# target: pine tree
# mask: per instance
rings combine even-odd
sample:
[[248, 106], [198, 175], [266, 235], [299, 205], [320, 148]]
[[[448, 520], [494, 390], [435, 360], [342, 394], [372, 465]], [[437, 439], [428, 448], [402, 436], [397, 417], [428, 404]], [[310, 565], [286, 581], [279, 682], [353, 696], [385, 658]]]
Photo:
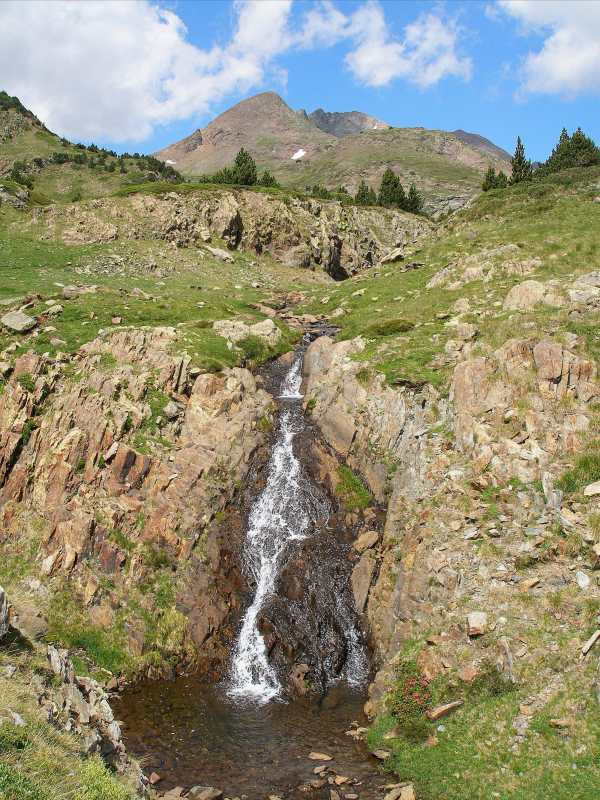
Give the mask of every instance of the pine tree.
[[495, 181], [495, 188], [505, 188], [509, 185], [509, 180], [506, 174], [501, 170], [497, 174]]
[[365, 180], [361, 180], [355, 196], [356, 203], [360, 205], [375, 205], [377, 201], [374, 190], [366, 184]]
[[416, 187], [414, 183], [411, 183], [408, 194], [406, 200], [406, 210], [407, 210], [413, 213], [418, 213], [422, 210], [423, 206], [423, 199]]
[[520, 136], [518, 136], [514, 155], [511, 161], [512, 169], [511, 184], [516, 184], [525, 181], [530, 180], [533, 172], [531, 162], [531, 161], [525, 158], [525, 150], [522, 142]]
[[267, 170], [265, 170], [260, 178], [258, 182], [261, 186], [270, 187], [278, 187], [279, 185], [275, 177]]
[[253, 158], [243, 147], [236, 156], [232, 170], [233, 182], [240, 185], [255, 185], [257, 182], [257, 171], [256, 164]]
[[378, 198], [379, 205], [390, 207], [395, 206], [401, 208], [406, 208], [406, 198], [405, 193], [399, 178], [390, 168], [387, 168], [382, 178]]
[[600, 150], [592, 139], [585, 135], [580, 127], [570, 136], [565, 128], [563, 128], [558, 141], [547, 160], [538, 171], [540, 175], [545, 175], [576, 167], [583, 167], [595, 165], [600, 163]]
[[494, 167], [490, 165], [484, 176], [482, 184], [482, 190], [485, 192], [496, 187], [496, 179], [497, 181], [496, 173]]

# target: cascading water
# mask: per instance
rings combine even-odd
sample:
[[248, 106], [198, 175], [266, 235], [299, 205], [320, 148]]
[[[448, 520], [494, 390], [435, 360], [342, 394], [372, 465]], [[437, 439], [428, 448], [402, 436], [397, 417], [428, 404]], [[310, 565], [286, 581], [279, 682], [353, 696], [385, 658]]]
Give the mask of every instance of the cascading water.
[[[281, 696], [284, 688], [271, 661], [259, 625], [264, 606], [274, 597], [283, 561], [289, 554], [291, 544], [306, 539], [319, 523], [324, 524], [332, 510], [325, 494], [310, 481], [294, 452], [294, 439], [304, 426], [300, 390], [302, 379], [301, 371], [304, 348], [302, 346], [281, 383], [279, 396], [283, 406], [276, 440], [270, 459], [265, 487], [251, 507], [243, 555], [244, 569], [256, 586], [253, 600], [244, 617], [233, 653], [228, 691], [230, 697], [264, 703]], [[357, 622], [355, 613], [346, 599], [339, 597], [333, 584], [329, 587], [328, 612], [332, 611], [344, 643], [344, 668], [341, 673], [333, 666], [334, 656], [326, 653], [323, 659], [323, 683], [343, 676], [353, 686], [362, 685], [368, 674], [368, 663], [363, 636]]]

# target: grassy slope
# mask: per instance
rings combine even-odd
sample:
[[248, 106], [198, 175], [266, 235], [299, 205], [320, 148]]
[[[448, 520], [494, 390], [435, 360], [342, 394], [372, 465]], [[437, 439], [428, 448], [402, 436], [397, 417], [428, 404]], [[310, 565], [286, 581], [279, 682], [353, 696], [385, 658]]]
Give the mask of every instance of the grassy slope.
[[[442, 288], [427, 289], [426, 284], [441, 269], [457, 258], [476, 254], [507, 243], [517, 244], [519, 252], [509, 257], [519, 259], [542, 258], [542, 266], [527, 278], [543, 280], [552, 278], [569, 279], [598, 267], [600, 248], [600, 204], [592, 201], [599, 191], [600, 170], [574, 171], [505, 190], [496, 190], [483, 195], [469, 208], [460, 213], [421, 249], [406, 258], [424, 263], [420, 269], [401, 273], [401, 265], [374, 269], [358, 277], [327, 290], [315, 289], [304, 310], [314, 313], [328, 313], [341, 306], [348, 312], [335, 320], [344, 339], [363, 334], [369, 344], [361, 358], [372, 360], [389, 380], [428, 381], [447, 391], [451, 368], [432, 366], [432, 360], [443, 352], [445, 343], [452, 335], [443, 318], [458, 298], [466, 297], [472, 300], [473, 313], [464, 317], [465, 321], [475, 322], [480, 329], [480, 340], [496, 346], [512, 336], [527, 335], [533, 322], [539, 330], [569, 330], [586, 336], [593, 353], [599, 352], [594, 319], [581, 323], [569, 322], [566, 310], [538, 307], [533, 312], [516, 315], [495, 305], [503, 301], [509, 289], [524, 278], [499, 275], [489, 282], [475, 281], [453, 291]], [[380, 326], [400, 318], [416, 324], [412, 330], [398, 334], [383, 335], [370, 333], [369, 326]]]
[[384, 131], [366, 132], [338, 140], [333, 147], [307, 161], [302, 160], [288, 165], [276, 164], [270, 165], [283, 183], [294, 186], [304, 186], [319, 183], [332, 187], [340, 185], [356, 185], [362, 176], [375, 185], [386, 167], [390, 166], [401, 175], [405, 182], [414, 181], [433, 195], [445, 195], [457, 192], [472, 192], [480, 187], [481, 170], [456, 161], [437, 151], [441, 132], [416, 129], [389, 129]]
[[[457, 713], [427, 727], [437, 742], [424, 744], [384, 736], [398, 723], [390, 713], [379, 718], [369, 734], [370, 745], [393, 751], [385, 767], [403, 780], [414, 781], [419, 800], [487, 800], [491, 798], [518, 800], [544, 800], [548, 797], [591, 800], [597, 797], [600, 776], [598, 700], [593, 690], [598, 668], [597, 654], [578, 664], [578, 648], [597, 628], [600, 602], [594, 593], [587, 595], [572, 585], [539, 598], [510, 586], [498, 601], [498, 608], [509, 608], [512, 640], [526, 643], [533, 656], [519, 664], [519, 685], [514, 692], [497, 692], [483, 687], [478, 695], [465, 695], [465, 686], [453, 674], [434, 690], [433, 705], [465, 697], [465, 705]], [[314, 289], [306, 310], [316, 313], [331, 311], [346, 300], [347, 315], [335, 319], [343, 339], [365, 334], [368, 341], [367, 351], [358, 358], [367, 358], [393, 382], [398, 379], [431, 381], [446, 393], [453, 365], [435, 369], [431, 364], [451, 335], [438, 315], [447, 315], [456, 298], [469, 297], [475, 312], [464, 317], [480, 327], [480, 348], [497, 347], [509, 338], [548, 334], [559, 339], [568, 331], [584, 336], [586, 353], [598, 362], [600, 358], [599, 313], [589, 311], [581, 322], [571, 320], [566, 309], [540, 306], [529, 312], [503, 312], [501, 304], [510, 287], [524, 278], [498, 275], [489, 282], [475, 281], [457, 290], [426, 289], [426, 283], [441, 268], [460, 255], [474, 254], [509, 242], [519, 246], [518, 258], [540, 257], [542, 264], [528, 279], [572, 281], [577, 275], [600, 268], [600, 204], [593, 201], [600, 193], [600, 169], [567, 172], [539, 182], [487, 193], [445, 226], [415, 257], [425, 264], [420, 270], [403, 273], [389, 268], [329, 289]], [[513, 722], [526, 698], [544, 693], [549, 672], [563, 678], [566, 687], [534, 714], [529, 732], [517, 753], [512, 750], [515, 733]], [[597, 461], [574, 456], [576, 477], [582, 473], [576, 487], [567, 472], [565, 490], [575, 492], [596, 477]], [[572, 564], [578, 553], [585, 565], [588, 551], [577, 536], [569, 536], [558, 527], [555, 532], [558, 549], [569, 548], [565, 564]], [[369, 327], [402, 317], [417, 323], [408, 333], [369, 334]], [[580, 490], [576, 497], [597, 539], [600, 529], [595, 499], [583, 498]], [[451, 515], [448, 496], [422, 503], [419, 512]], [[498, 544], [484, 540], [477, 546], [493, 548], [489, 554], [501, 561], [508, 538]], [[414, 658], [425, 639], [408, 644], [405, 658]], [[503, 506], [490, 502], [490, 514], [499, 515]], [[492, 652], [500, 631], [485, 642]], [[455, 502], [467, 504], [470, 488]], [[592, 420], [592, 438], [599, 428], [600, 419]], [[540, 487], [519, 487], [534, 496]], [[474, 658], [472, 646], [464, 654], [465, 660]], [[564, 729], [550, 722], [566, 718]], [[352, 298], [354, 292], [364, 289], [364, 294]]]
[[[102, 197], [115, 192], [122, 187], [139, 184], [148, 174], [140, 169], [136, 159], [125, 159], [120, 161], [108, 155], [106, 164], [116, 163], [115, 172], [106, 171], [100, 164], [94, 167], [70, 163], [60, 164], [49, 164], [33, 172], [34, 186], [31, 198], [33, 204], [44, 204], [50, 202], [70, 202], [74, 200]], [[60, 137], [30, 121], [14, 111], [0, 111], [0, 135], [6, 123], [16, 119], [20, 129], [8, 138], [0, 136], [0, 175], [8, 173], [8, 167], [15, 161], [31, 162], [35, 158], [47, 159], [54, 153], [79, 154], [83, 152], [72, 144], [63, 142]], [[4, 185], [10, 190], [8, 182], [0, 176], [0, 186]], [[121, 174], [119, 168], [121, 163], [125, 163], [126, 173]], [[97, 154], [88, 154], [88, 156], [98, 158]]]
[[[44, 719], [30, 684], [34, 681], [54, 682], [44, 655], [44, 648], [13, 635], [0, 646], [0, 715], [8, 709], [21, 715], [26, 724], [21, 728], [9, 723], [0, 724], [0, 800], [63, 800], [68, 797], [74, 800], [134, 800], [135, 792], [112, 775], [98, 757], [87, 758], [82, 754], [81, 745], [77, 737], [59, 730]], [[17, 669], [10, 678], [6, 670], [9, 666]]]

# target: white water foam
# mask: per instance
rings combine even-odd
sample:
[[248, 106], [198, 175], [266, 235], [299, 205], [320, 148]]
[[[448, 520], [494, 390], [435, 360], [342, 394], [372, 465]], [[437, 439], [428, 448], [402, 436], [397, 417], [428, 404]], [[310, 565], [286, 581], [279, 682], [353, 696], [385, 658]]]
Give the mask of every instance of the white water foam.
[[300, 389], [302, 382], [302, 359], [297, 357], [282, 382], [280, 398], [283, 399], [300, 399], [304, 396], [300, 393]]
[[[278, 433], [268, 467], [266, 486], [251, 508], [243, 557], [245, 570], [257, 582], [254, 598], [243, 619], [239, 635], [233, 653], [228, 691], [229, 697], [261, 703], [266, 703], [282, 695], [282, 687], [274, 667], [270, 664], [266, 646], [258, 627], [260, 613], [265, 603], [274, 592], [283, 554], [291, 542], [305, 539], [316, 520], [327, 515], [322, 497], [316, 495], [293, 451], [293, 439], [303, 425], [299, 403], [292, 403], [281, 415]], [[361, 635], [352, 614], [336, 599], [336, 603], [346, 628], [348, 654], [344, 676], [350, 685], [362, 685], [368, 673], [368, 662]], [[280, 397], [291, 401], [300, 399], [302, 357], [297, 357], [282, 382]]]

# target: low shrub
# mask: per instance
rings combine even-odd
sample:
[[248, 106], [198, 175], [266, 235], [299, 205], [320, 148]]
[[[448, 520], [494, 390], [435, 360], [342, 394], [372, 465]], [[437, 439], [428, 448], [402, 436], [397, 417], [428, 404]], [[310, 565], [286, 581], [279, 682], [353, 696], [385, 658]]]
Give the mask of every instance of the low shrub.
[[366, 336], [375, 336], [379, 337], [392, 335], [407, 332], [414, 328], [414, 323], [401, 318], [394, 318], [396, 319], [383, 320], [373, 323], [366, 327], [365, 332]]

